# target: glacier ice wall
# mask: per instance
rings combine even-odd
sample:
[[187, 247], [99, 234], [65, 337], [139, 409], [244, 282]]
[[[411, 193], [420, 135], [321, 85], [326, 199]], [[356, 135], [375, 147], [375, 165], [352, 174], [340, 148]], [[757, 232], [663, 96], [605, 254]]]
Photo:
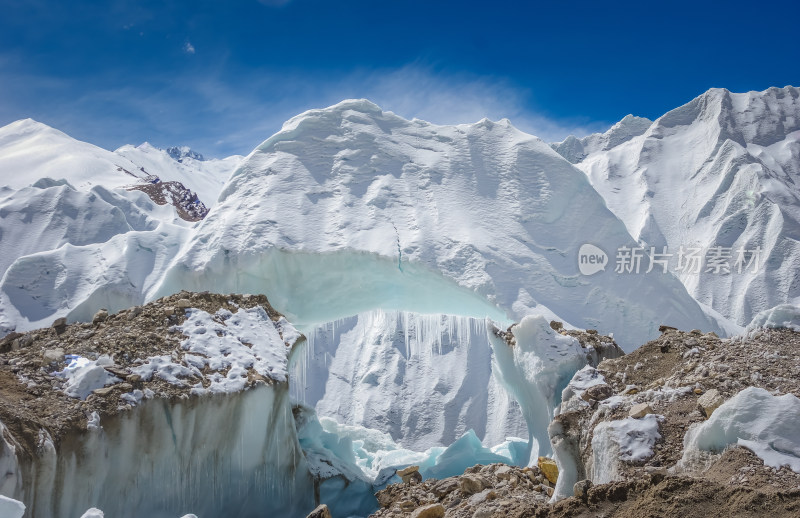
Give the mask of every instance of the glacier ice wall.
[[293, 355], [292, 393], [297, 399], [315, 407], [320, 416], [332, 418], [343, 424], [358, 425], [386, 432], [403, 447], [420, 451], [436, 446], [448, 446], [471, 428], [487, 447], [502, 443], [508, 436], [527, 437], [527, 429], [518, 405], [499, 383], [493, 371], [493, 354], [485, 320], [448, 315], [375, 310], [306, 330], [307, 344]]
[[[32, 516], [77, 517], [91, 506], [102, 509], [107, 516], [171, 518], [200, 510], [210, 516], [292, 516], [307, 513], [313, 506], [312, 482], [297, 437], [286, 385], [260, 387], [224, 397], [199, 397], [176, 401], [152, 400], [100, 423], [101, 428], [65, 437], [56, 448], [46, 432], [41, 431], [37, 454], [31, 459], [17, 454], [17, 469], [24, 483], [10, 495], [24, 502]], [[10, 462], [12, 458], [5, 454], [0, 463]]]
[[515, 344], [511, 345], [494, 333], [490, 337], [495, 354], [494, 361], [499, 378], [504, 387], [518, 402], [528, 427], [530, 463], [534, 463], [539, 456], [552, 455], [552, 450], [547, 428], [561, 399], [562, 392], [574, 374], [589, 363], [587, 353], [574, 337], [562, 335], [554, 331], [542, 316], [528, 316], [512, 327]]
[[[0, 286], [0, 331], [23, 330], [50, 323], [55, 318], [85, 319], [101, 307], [115, 309], [185, 289], [266, 293], [275, 306], [299, 325], [326, 322], [377, 308], [517, 320], [530, 313], [547, 314], [580, 327], [616, 333], [619, 343], [629, 349], [655, 336], [660, 324], [720, 331], [672, 276], [619, 276], [608, 270], [587, 278], [578, 274], [577, 253], [582, 244], [634, 243], [632, 238], [580, 171], [540, 140], [517, 130], [506, 121], [446, 126], [406, 120], [363, 100], [349, 100], [325, 109], [309, 111], [294, 118], [247, 157], [229, 179], [208, 217], [195, 226], [174, 226], [165, 216], [157, 229], [119, 234], [102, 243], [60, 248], [17, 258]], [[108, 190], [124, 185], [139, 169], [123, 157], [68, 140], [66, 136], [28, 123], [14, 126], [6, 146], [0, 141], [0, 155], [9, 171], [20, 164], [11, 151], [21, 146], [37, 174], [51, 173], [56, 151], [72, 153], [87, 170], [69, 171], [63, 178], [82, 192], [94, 186], [92, 173], [108, 175]], [[136, 240], [155, 257], [127, 260], [116, 252], [130, 246]], [[13, 291], [28, 284], [43, 286], [37, 303]], [[40, 164], [32, 151], [44, 146], [46, 156]], [[39, 277], [41, 271], [57, 273], [55, 281]]]

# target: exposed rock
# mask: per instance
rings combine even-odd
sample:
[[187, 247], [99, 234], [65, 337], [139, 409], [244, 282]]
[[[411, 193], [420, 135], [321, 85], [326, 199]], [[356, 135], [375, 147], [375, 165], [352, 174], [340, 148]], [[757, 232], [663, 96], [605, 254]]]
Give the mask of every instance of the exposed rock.
[[509, 480], [513, 474], [513, 471], [510, 466], [500, 466], [495, 472], [495, 476], [500, 480]]
[[308, 514], [306, 518], [332, 518], [332, 516], [327, 505], [322, 504], [317, 507], [310, 513]]
[[484, 479], [476, 475], [465, 475], [459, 479], [459, 487], [464, 494], [468, 496], [482, 491], [487, 485]]
[[717, 389], [710, 389], [698, 398], [697, 402], [699, 410], [701, 411], [706, 418], [710, 417], [714, 410], [715, 410], [724, 403], [725, 399], [721, 395]]
[[93, 390], [93, 394], [94, 394], [98, 396], [106, 396], [112, 393], [116, 388], [116, 387], [112, 385], [112, 386], [105, 387]]
[[443, 518], [445, 515], [445, 511], [444, 507], [440, 504], [432, 504], [421, 507], [417, 509], [411, 514], [411, 518]]
[[581, 394], [581, 398], [585, 401], [602, 401], [607, 399], [613, 395], [613, 389], [609, 385], [605, 384], [598, 384], [590, 387]]
[[401, 470], [397, 471], [397, 475], [401, 477], [403, 483], [410, 483], [415, 484], [422, 481], [422, 477], [419, 471], [419, 466], [413, 465], [405, 468]]
[[63, 348], [54, 348], [45, 350], [42, 357], [45, 364], [55, 362], [63, 361], [65, 356]]
[[393, 484], [375, 494], [382, 509], [372, 515], [378, 517], [401, 516], [409, 516], [411, 512], [421, 507], [439, 504], [446, 510], [446, 516], [454, 518], [471, 518], [480, 512], [489, 512], [488, 516], [531, 516], [548, 501], [547, 489], [537, 489], [539, 485], [532, 480], [545, 480], [537, 467], [522, 468], [497, 464], [485, 465], [478, 465], [468, 468], [463, 475], [447, 478], [442, 480], [428, 479], [416, 485], [408, 484]]
[[179, 299], [175, 304], [175, 307], [179, 309], [186, 309], [192, 307], [192, 303], [189, 299], [185, 298], [181, 298], [183, 299]]
[[647, 403], [640, 403], [631, 407], [631, 408], [627, 416], [637, 419], [641, 418], [649, 414], [653, 414], [654, 412], [650, 405]]
[[142, 311], [142, 307], [140, 306], [136, 306], [132, 308], [131, 308], [126, 315], [126, 320], [131, 321], [133, 320], [140, 315]]
[[99, 309], [101, 310], [97, 311], [93, 317], [92, 322], [94, 324], [98, 324], [106, 321], [109, 315], [108, 311], [105, 309]]
[[558, 466], [554, 460], [546, 457], [538, 457], [538, 466], [542, 473], [549, 482], [556, 485], [559, 474]]
[[171, 181], [163, 182], [156, 176], [151, 176], [148, 183], [136, 184], [128, 187], [128, 190], [138, 190], [147, 194], [156, 204], [161, 205], [169, 204], [173, 205], [177, 213], [180, 218], [190, 222], [199, 221], [206, 216], [209, 210], [193, 191], [189, 189], [180, 182], [176, 181]]
[[586, 500], [588, 494], [588, 490], [592, 487], [593, 483], [589, 479], [585, 479], [575, 483], [573, 487], [573, 492], [575, 497], [582, 500]]
[[62, 334], [65, 329], [67, 324], [67, 320], [66, 317], [61, 317], [54, 320], [54, 321], [51, 326], [54, 330], [55, 329], [57, 334]]

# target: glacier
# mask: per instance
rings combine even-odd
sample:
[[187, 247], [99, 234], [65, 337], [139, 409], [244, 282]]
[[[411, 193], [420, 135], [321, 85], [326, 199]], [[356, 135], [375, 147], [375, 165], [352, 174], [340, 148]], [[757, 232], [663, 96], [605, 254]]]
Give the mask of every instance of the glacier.
[[[528, 464], [553, 453], [546, 429], [574, 372], [595, 361], [576, 339], [551, 330], [548, 320], [611, 334], [627, 350], [657, 336], [659, 324], [725, 333], [738, 332], [757, 308], [794, 299], [796, 198], [787, 180], [796, 173], [795, 88], [756, 94], [732, 94], [715, 90], [656, 121], [628, 116], [608, 132], [551, 146], [514, 128], [507, 120], [445, 126], [404, 119], [365, 100], [351, 100], [296, 116], [249, 155], [212, 163], [188, 155], [179, 161], [148, 144], [107, 152], [29, 120], [0, 128], [0, 264], [0, 334], [46, 326], [58, 317], [87, 322], [98, 309], [119, 310], [183, 290], [264, 294], [308, 338], [289, 358], [289, 386], [218, 399], [206, 410], [187, 402], [167, 411], [141, 396], [128, 418], [106, 423], [70, 448], [89, 453], [90, 465], [107, 474], [104, 491], [120, 483], [122, 475], [96, 460], [117, 441], [135, 441], [131, 429], [160, 426], [200, 438], [200, 423], [239, 439], [230, 455], [247, 450], [269, 470], [202, 457], [192, 461], [176, 452], [129, 461], [150, 463], [154, 480], [199, 469], [201, 479], [181, 482], [181, 492], [198, 496], [192, 507], [176, 491], [148, 509], [173, 515], [234, 505], [273, 505], [273, 512], [298, 513], [321, 492], [339, 513], [368, 513], [373, 489], [390, 481], [396, 468], [418, 463], [424, 476], [448, 476], [480, 460]], [[579, 274], [578, 249], [588, 243], [610, 252], [618, 245], [669, 244], [709, 237], [730, 244], [763, 245], [773, 266], [766, 273], [739, 279], [664, 275], [618, 275], [610, 267], [590, 277]], [[120, 502], [97, 500], [90, 486], [66, 487], [74, 497], [51, 502], [45, 495], [76, 466], [59, 453], [26, 490], [44, 513], [77, 515], [92, 506], [118, 516]], [[182, 221], [172, 209], [126, 187], [151, 175], [186, 183], [208, 201], [212, 211], [197, 223]], [[697, 183], [694, 197], [717, 200], [697, 213], [676, 200], [683, 181]], [[196, 495], [216, 470], [236, 483], [219, 493]], [[232, 504], [229, 490], [268, 494], [265, 501]], [[778, 114], [751, 131], [752, 118], [765, 111]], [[150, 440], [166, 452], [170, 438], [158, 431]], [[293, 473], [285, 484], [273, 487], [273, 473]], [[513, 347], [498, 332], [513, 323]], [[233, 417], [231, 422], [213, 421], [212, 410]], [[270, 415], [270, 421], [240, 417], [251, 412]], [[748, 230], [738, 238], [737, 220]], [[702, 151], [687, 155], [689, 142]], [[282, 454], [265, 451], [280, 443]], [[326, 473], [324, 459], [337, 467]]]

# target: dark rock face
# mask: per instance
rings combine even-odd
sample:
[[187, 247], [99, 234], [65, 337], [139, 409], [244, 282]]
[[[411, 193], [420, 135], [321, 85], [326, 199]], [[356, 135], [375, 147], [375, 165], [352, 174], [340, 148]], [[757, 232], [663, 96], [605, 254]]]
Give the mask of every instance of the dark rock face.
[[170, 204], [174, 206], [179, 217], [187, 221], [198, 221], [204, 218], [208, 214], [209, 210], [193, 191], [187, 188], [180, 182], [175, 181], [163, 182], [156, 177], [154, 182], [130, 186], [127, 190], [139, 190], [146, 193], [154, 202], [160, 205]]

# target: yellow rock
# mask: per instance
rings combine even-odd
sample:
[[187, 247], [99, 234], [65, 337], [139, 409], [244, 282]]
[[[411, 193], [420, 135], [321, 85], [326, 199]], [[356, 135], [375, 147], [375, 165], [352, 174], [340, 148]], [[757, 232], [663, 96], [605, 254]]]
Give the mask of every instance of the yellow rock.
[[538, 466], [540, 470], [547, 480], [553, 484], [556, 484], [558, 477], [559, 473], [557, 465], [555, 461], [549, 458], [545, 457], [538, 457]]

